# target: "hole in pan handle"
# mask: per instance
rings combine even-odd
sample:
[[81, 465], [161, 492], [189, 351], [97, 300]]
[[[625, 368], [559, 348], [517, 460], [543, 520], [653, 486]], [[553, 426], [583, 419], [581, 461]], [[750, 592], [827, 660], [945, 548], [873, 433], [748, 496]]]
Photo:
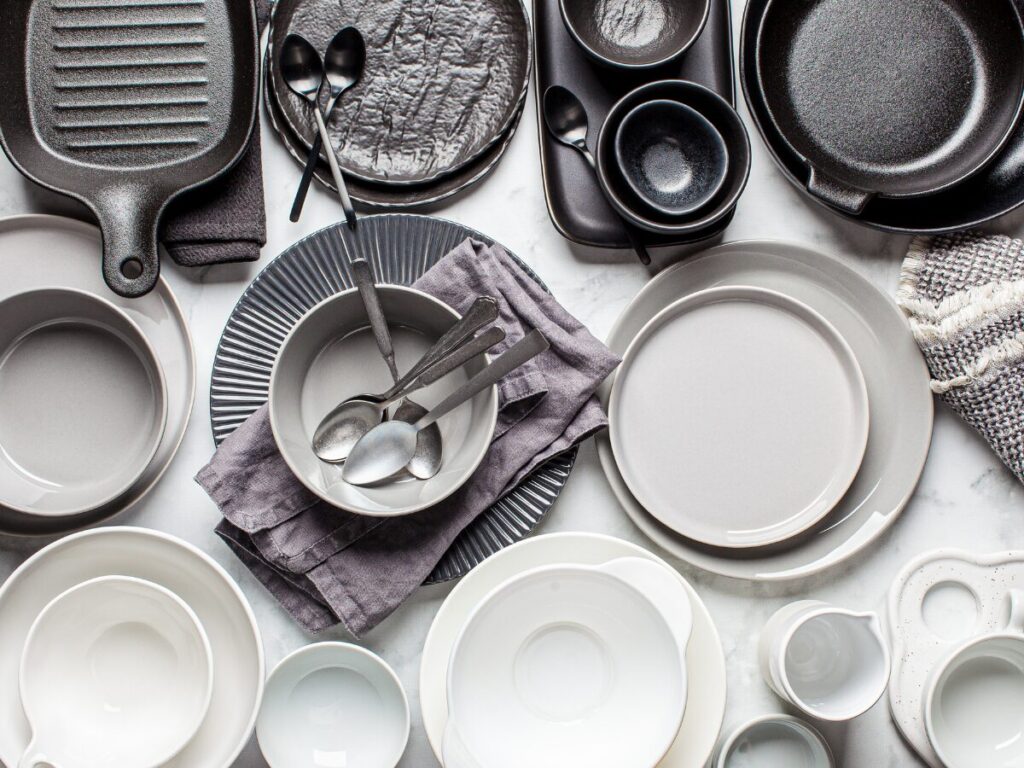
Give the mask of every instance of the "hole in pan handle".
[[811, 167], [806, 187], [809, 193], [835, 207], [853, 214], [859, 214], [874, 195], [874, 193], [847, 186], [819, 170]]
[[160, 271], [157, 237], [157, 223], [159, 219], [159, 210], [150, 210], [151, 206], [139, 202], [139, 196], [147, 193], [135, 193], [129, 189], [121, 189], [104, 196], [98, 208], [103, 240], [103, 278], [112, 291], [125, 298], [138, 298], [148, 293], [155, 287]]

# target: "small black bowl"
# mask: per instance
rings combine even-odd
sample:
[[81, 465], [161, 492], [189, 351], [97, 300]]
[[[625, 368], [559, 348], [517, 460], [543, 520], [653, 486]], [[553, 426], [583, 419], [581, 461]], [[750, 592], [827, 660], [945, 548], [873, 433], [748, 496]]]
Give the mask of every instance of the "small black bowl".
[[652, 208], [667, 216], [685, 216], [693, 213], [709, 202], [722, 187], [728, 168], [728, 151], [722, 136], [708, 119], [688, 105], [672, 100], [661, 99], [636, 105], [621, 121], [615, 137], [615, 153], [622, 175], [634, 192]]
[[630, 69], [645, 69], [663, 64], [681, 55], [695, 42], [702, 32], [710, 14], [710, 0], [559, 0], [561, 14], [568, 31], [585, 52], [598, 61], [606, 65]]
[[[688, 234], [710, 226], [724, 218], [734, 207], [746, 184], [750, 171], [751, 152], [748, 134], [738, 113], [726, 100], [704, 86], [684, 80], [662, 80], [643, 85], [626, 94], [610, 110], [601, 129], [596, 154], [599, 182], [610, 204], [630, 222], [647, 231], [673, 235]], [[726, 164], [724, 178], [718, 190], [700, 207], [686, 214], [672, 215], [654, 207], [636, 192], [626, 180], [626, 173], [615, 153], [616, 137], [626, 116], [639, 105], [662, 100], [672, 101], [689, 107], [706, 119], [722, 139], [726, 148]]]

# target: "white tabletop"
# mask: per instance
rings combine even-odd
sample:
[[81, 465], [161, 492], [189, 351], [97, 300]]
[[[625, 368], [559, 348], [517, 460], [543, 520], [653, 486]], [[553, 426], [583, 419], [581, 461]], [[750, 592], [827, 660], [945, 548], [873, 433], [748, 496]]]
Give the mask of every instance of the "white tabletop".
[[[984, 553], [1024, 546], [1021, 512], [1024, 490], [983, 441], [944, 406], [937, 402], [934, 442], [924, 475], [913, 500], [891, 532], [848, 565], [805, 582], [782, 586], [751, 585], [705, 574], [675, 562], [705, 600], [718, 627], [728, 662], [729, 700], [725, 728], [757, 714], [782, 711], [782, 705], [762, 683], [756, 663], [757, 632], [772, 612], [793, 598], [815, 597], [853, 608], [883, 610], [886, 589], [898, 571], [914, 555], [939, 546], [956, 546]], [[182, 303], [195, 340], [198, 376], [195, 409], [181, 449], [164, 478], [147, 498], [112, 523], [156, 528], [180, 536], [207, 551], [238, 580], [252, 604], [263, 633], [269, 668], [290, 651], [317, 639], [348, 639], [340, 629], [314, 637], [304, 634], [212, 532], [218, 518], [215, 506], [191, 479], [213, 451], [208, 408], [210, 367], [221, 330], [241, 291], [270, 258], [301, 237], [342, 218], [337, 200], [318, 187], [311, 194], [300, 224], [291, 224], [287, 217], [300, 171], [275, 136], [261, 110], [269, 239], [260, 263], [189, 270], [164, 261], [163, 273]], [[514, 251], [541, 275], [560, 301], [602, 339], [620, 312], [651, 274], [627, 253], [577, 248], [560, 237], [548, 219], [541, 182], [535, 107], [532, 92], [520, 128], [497, 171], [467, 196], [435, 213], [478, 229]], [[891, 296], [909, 238], [884, 234], [849, 223], [809, 202], [783, 178], [764, 149], [743, 104], [739, 104], [754, 144], [751, 178], [724, 240], [775, 238], [801, 242], [844, 260]], [[428, 768], [436, 764], [419, 720], [418, 687], [419, 652], [434, 614], [451, 586], [421, 588], [404, 606], [361, 641], [393, 664], [407, 689], [413, 712], [412, 737], [401, 768]], [[597, 531], [654, 547], [628, 520], [606, 483], [592, 443], [586, 443], [566, 490], [538, 531]], [[901, 768], [917, 764], [889, 719], [885, 700], [853, 724], [823, 728], [844, 768]], [[5, 159], [0, 159], [0, 215], [42, 211], [89, 218], [85, 210], [24, 180]], [[47, 541], [0, 540], [0, 579]], [[1024, 236], [1024, 210], [990, 224], [991, 231]], [[254, 740], [235, 768], [264, 767]], [[653, 254], [660, 266], [680, 254]], [[735, 19], [740, 19], [745, 0], [733, 0]]]

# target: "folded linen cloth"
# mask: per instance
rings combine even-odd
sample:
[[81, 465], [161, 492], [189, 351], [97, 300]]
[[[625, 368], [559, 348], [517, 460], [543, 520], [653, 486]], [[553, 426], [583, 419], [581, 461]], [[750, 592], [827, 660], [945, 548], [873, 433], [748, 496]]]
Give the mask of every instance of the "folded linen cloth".
[[[171, 204], [163, 220], [161, 240], [173, 260], [181, 266], [192, 267], [258, 260], [262, 246], [266, 243], [266, 220], [262, 172], [260, 119], [258, 114], [249, 145], [235, 166], [218, 179], [185, 194]], [[260, 31], [268, 18], [269, 6], [267, 0], [255, 0]]]
[[492, 445], [479, 469], [461, 490], [437, 506], [407, 517], [382, 519], [355, 515], [328, 505], [304, 488], [291, 474], [275, 445], [265, 405], [228, 437], [196, 478], [225, 515], [216, 532], [305, 629], [317, 632], [340, 622], [355, 636], [370, 630], [391, 613], [423, 582], [459, 533], [481, 513], [540, 464], [575, 445], [608, 423], [594, 391], [620, 361], [544, 290], [500, 247], [467, 240], [438, 262], [414, 285], [463, 313], [477, 296], [490, 295], [500, 303], [498, 323], [506, 332], [506, 340], [492, 351], [497, 355], [537, 327], [549, 338], [550, 349], [499, 382], [499, 417]]
[[979, 232], [968, 231], [947, 235], [915, 238], [905, 259], [897, 299], [909, 319], [913, 334], [925, 357], [932, 376], [931, 389], [986, 439], [1001, 459], [1024, 483], [1024, 242], [1004, 236], [987, 236]]

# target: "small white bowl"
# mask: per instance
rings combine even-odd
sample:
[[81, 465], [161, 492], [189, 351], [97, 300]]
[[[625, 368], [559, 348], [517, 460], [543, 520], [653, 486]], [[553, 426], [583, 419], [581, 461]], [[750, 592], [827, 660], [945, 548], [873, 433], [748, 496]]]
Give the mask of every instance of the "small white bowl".
[[794, 717], [779, 714], [758, 717], [734, 729], [720, 746], [712, 768], [767, 768], [771, 766], [784, 766], [788, 768], [836, 768], [834, 757], [827, 743], [819, 732], [809, 724]]
[[410, 716], [407, 698], [400, 681], [390, 666], [374, 653], [355, 645], [337, 642], [324, 642], [303, 647], [282, 660], [268, 678], [256, 728], [260, 748], [271, 768], [306, 768], [313, 765], [329, 768], [393, 768], [404, 754], [410, 731]]
[[[269, 396], [269, 413], [276, 444], [293, 473], [312, 492], [333, 505], [358, 514], [386, 517], [410, 514], [439, 503], [460, 488], [471, 476], [489, 450], [497, 418], [498, 404], [497, 387], [491, 387], [438, 421], [444, 445], [443, 465], [436, 476], [424, 482], [410, 478], [373, 487], [357, 487], [342, 480], [343, 465], [326, 464], [317, 457], [311, 447], [312, 437], [322, 418], [344, 399], [359, 394], [380, 394], [393, 384], [369, 328], [364, 305], [355, 288], [326, 299], [307, 313], [287, 335], [272, 371]], [[417, 362], [425, 351], [459, 319], [459, 315], [444, 303], [416, 289], [389, 285], [377, 287], [392, 335], [399, 370], [404, 373]], [[482, 356], [415, 394], [414, 400], [429, 410], [485, 365]]]
[[557, 768], [582, 764], [592, 768], [652, 768], [664, 757], [678, 733], [687, 699], [685, 655], [691, 628], [690, 602], [677, 576], [663, 566], [642, 558], [622, 558], [597, 567], [574, 565], [545, 566], [517, 575], [492, 591], [471, 615], [453, 648], [448, 675], [449, 718], [443, 751], [445, 768], [519, 768]]
[[42, 610], [27, 637], [20, 670], [21, 701], [34, 735], [18, 768], [62, 766], [81, 768], [156, 768], [171, 759], [187, 745], [205, 719], [212, 693], [213, 673], [210, 645], [197, 616], [180, 598], [161, 586], [134, 577], [110, 576], [90, 580], [61, 593]]

